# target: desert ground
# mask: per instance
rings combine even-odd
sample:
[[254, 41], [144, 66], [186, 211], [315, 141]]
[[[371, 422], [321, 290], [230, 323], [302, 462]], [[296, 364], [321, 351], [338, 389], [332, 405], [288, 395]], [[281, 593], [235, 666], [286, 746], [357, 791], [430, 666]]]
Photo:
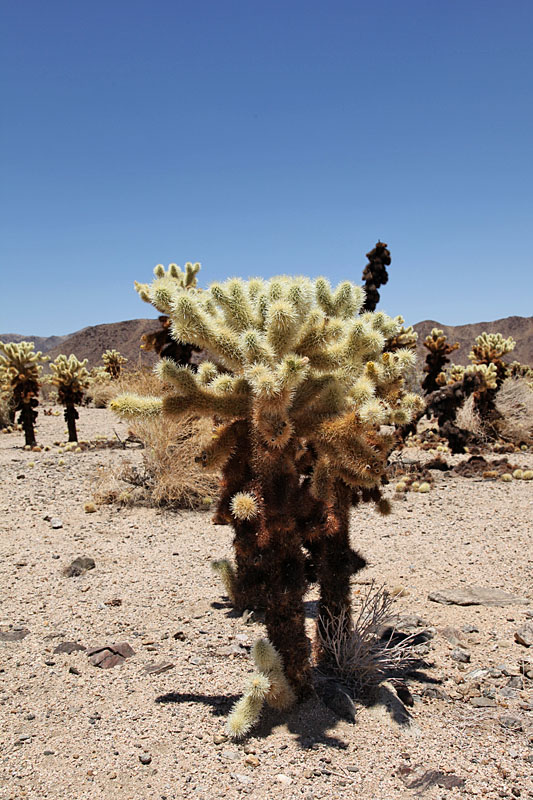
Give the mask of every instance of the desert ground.
[[[404, 628], [429, 630], [425, 670], [409, 683], [413, 706], [400, 706], [384, 691], [373, 704], [358, 703], [354, 722], [340, 718], [316, 696], [285, 715], [268, 709], [248, 739], [236, 744], [224, 737], [224, 721], [253, 668], [249, 646], [264, 633], [260, 622], [235, 615], [210, 567], [211, 559], [231, 556], [231, 528], [212, 525], [209, 511], [174, 511], [146, 507], [101, 505], [91, 514], [83, 509], [92, 496], [99, 468], [117, 468], [124, 459], [139, 463], [143, 452], [133, 446], [60, 453], [54, 442], [65, 440], [63, 416], [44, 416], [41, 409], [36, 437], [50, 451], [25, 452], [22, 432], [0, 436], [0, 554], [0, 797], [7, 800], [55, 798], [137, 800], [196, 798], [355, 798], [370, 800], [533, 797], [533, 647], [526, 644], [533, 622], [533, 482], [516, 480], [506, 483], [437, 472], [433, 489], [427, 494], [409, 493], [394, 503], [393, 515], [384, 518], [365, 505], [352, 513], [353, 542], [370, 564], [355, 578], [354, 605], [373, 581], [397, 593], [396, 611]], [[81, 408], [78, 428], [82, 440], [127, 438], [127, 428], [106, 410]], [[430, 594], [475, 587], [512, 594], [507, 605], [450, 605], [428, 599]], [[134, 653], [108, 670], [91, 662], [91, 648], [127, 643]], [[95, 567], [76, 577], [63, 572], [78, 556], [94, 558]], [[515, 463], [532, 466], [533, 453], [512, 455]], [[402, 458], [426, 458], [428, 454], [406, 449]], [[315, 594], [309, 593], [309, 635]]]

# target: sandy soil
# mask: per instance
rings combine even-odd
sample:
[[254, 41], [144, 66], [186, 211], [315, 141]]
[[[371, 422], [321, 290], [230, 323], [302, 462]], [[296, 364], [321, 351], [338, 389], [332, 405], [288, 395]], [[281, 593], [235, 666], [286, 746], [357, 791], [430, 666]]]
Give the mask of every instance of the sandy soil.
[[[263, 633], [259, 623], [246, 624], [231, 611], [210, 568], [210, 559], [231, 555], [231, 530], [211, 525], [209, 513], [102, 506], [93, 514], [83, 512], [97, 468], [141, 459], [141, 452], [115, 449], [60, 454], [54, 445], [49, 452], [27, 453], [21, 447], [22, 434], [0, 435], [0, 529], [0, 630], [17, 636], [16, 628], [30, 631], [23, 639], [0, 642], [0, 798], [113, 798], [134, 800], [191, 798], [358, 798], [386, 800], [411, 797], [533, 797], [533, 682], [519, 672], [533, 662], [533, 650], [514, 641], [515, 631], [526, 622], [533, 605], [533, 483], [518, 481], [508, 484], [437, 474], [435, 487], [428, 495], [409, 494], [386, 519], [363, 507], [353, 517], [353, 540], [371, 564], [354, 583], [355, 599], [370, 580], [407, 590], [397, 603], [398, 613], [419, 615], [436, 633], [429, 646], [427, 675], [441, 683], [410, 682], [415, 701], [409, 726], [398, 724], [383, 706], [359, 707], [355, 725], [339, 719], [315, 697], [286, 716], [268, 711], [251, 737], [240, 745], [222, 740], [225, 718], [252, 668], [247, 646]], [[496, 588], [528, 598], [532, 603], [499, 607], [442, 605], [428, 600], [429, 592], [473, 585]], [[86, 652], [53, 653], [64, 640], [88, 647], [128, 641], [136, 654], [107, 671], [91, 664]], [[125, 427], [104, 410], [80, 410], [80, 438], [127, 433]], [[64, 439], [64, 421], [39, 415], [38, 439], [42, 445]], [[79, 577], [65, 577], [62, 569], [78, 556], [92, 556], [96, 567]], [[462, 787], [446, 788], [446, 777], [424, 789], [430, 769], [465, 779]], [[471, 657], [468, 664], [453, 660], [454, 635]], [[147, 674], [146, 665], [171, 663], [173, 667], [160, 674]], [[528, 455], [516, 455], [513, 461], [528, 463]], [[53, 528], [49, 518], [61, 520], [62, 528]], [[172, 702], [156, 702], [170, 692]], [[483, 667], [482, 677], [469, 673]]]

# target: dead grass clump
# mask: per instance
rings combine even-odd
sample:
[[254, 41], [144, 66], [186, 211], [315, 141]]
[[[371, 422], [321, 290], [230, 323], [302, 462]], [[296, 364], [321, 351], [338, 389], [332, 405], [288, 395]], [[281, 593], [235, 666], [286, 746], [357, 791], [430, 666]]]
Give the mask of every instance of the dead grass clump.
[[212, 423], [208, 420], [190, 416], [177, 420], [165, 418], [144, 420], [138, 419], [131, 423], [131, 432], [144, 444], [142, 468], [126, 463], [117, 471], [103, 472], [99, 475], [93, 498], [99, 503], [110, 503], [151, 505], [193, 509], [208, 508], [218, 492], [219, 479], [216, 474], [205, 472], [195, 460], [205, 443], [212, 435]]
[[517, 444], [533, 445], [533, 391], [529, 386], [526, 380], [522, 378], [508, 378], [503, 383], [496, 396], [495, 402], [497, 410], [501, 416], [497, 423], [499, 434], [505, 439]]
[[475, 397], [472, 395], [466, 399], [466, 400], [457, 413], [456, 422], [457, 426], [462, 430], [470, 431], [479, 442], [488, 441], [488, 435], [481, 418], [475, 407]]
[[377, 587], [372, 583], [364, 596], [358, 612], [354, 612], [353, 621], [349, 623], [345, 610], [335, 617], [328, 613], [318, 626], [319, 644], [334, 675], [357, 694], [362, 695], [374, 689], [386, 679], [406, 674], [420, 664], [420, 656], [414, 648], [420, 643], [421, 631], [405, 636], [398, 634], [390, 623], [393, 616], [392, 611], [394, 599], [384, 587]]

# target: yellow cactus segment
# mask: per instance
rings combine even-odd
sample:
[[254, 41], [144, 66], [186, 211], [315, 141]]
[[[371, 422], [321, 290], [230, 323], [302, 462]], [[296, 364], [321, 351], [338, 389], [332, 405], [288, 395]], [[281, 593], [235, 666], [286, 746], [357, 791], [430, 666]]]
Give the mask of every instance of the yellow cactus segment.
[[85, 513], [94, 513], [98, 510], [97, 509], [96, 505], [92, 502], [88, 502], [84, 503], [83, 508]]
[[128, 419], [139, 417], [149, 418], [158, 416], [162, 413], [163, 403], [162, 398], [152, 397], [144, 397], [134, 394], [124, 394], [119, 396], [112, 400], [109, 407], [115, 413], [123, 418]]
[[522, 479], [525, 480], [532, 480], [533, 478], [533, 470], [525, 470], [522, 475]]
[[263, 638], [257, 641], [254, 645], [252, 651], [252, 656], [257, 667], [261, 674], [265, 675], [270, 683], [270, 688], [265, 698], [268, 704], [279, 710], [284, 710], [293, 705], [296, 699], [293, 691], [285, 676], [281, 656], [268, 639]]
[[270, 682], [266, 676], [260, 674], [258, 675], [253, 675], [248, 684], [247, 690], [242, 698], [236, 702], [228, 718], [226, 728], [227, 732], [232, 738], [239, 739], [247, 735], [259, 718], [266, 696], [270, 689]]
[[235, 591], [236, 573], [233, 565], [228, 559], [220, 559], [211, 562], [211, 568], [221, 579], [226, 592], [232, 604], [235, 604]]
[[419, 485], [418, 490], [419, 493], [427, 493], [430, 491], [431, 487], [429, 483], [425, 482], [424, 482]]
[[517, 469], [513, 471], [512, 476], [514, 478], [518, 480], [524, 479], [523, 478], [523, 472], [521, 469]]
[[504, 482], [511, 482], [513, 478], [512, 474], [509, 473], [505, 473], [501, 475], [501, 480]]
[[396, 492], [401, 493], [407, 491], [407, 484], [401, 481], [396, 485], [395, 490]]
[[250, 520], [257, 516], [259, 510], [256, 498], [250, 492], [239, 492], [232, 498], [231, 505], [231, 511], [234, 517], [240, 520]]

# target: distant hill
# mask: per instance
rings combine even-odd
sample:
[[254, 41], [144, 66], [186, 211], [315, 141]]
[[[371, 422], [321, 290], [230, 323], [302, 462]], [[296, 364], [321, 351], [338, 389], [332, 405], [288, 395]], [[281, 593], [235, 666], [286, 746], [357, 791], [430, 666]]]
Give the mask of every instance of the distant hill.
[[[115, 348], [128, 358], [129, 366], [150, 365], [156, 361], [153, 353], [146, 353], [140, 350], [140, 338], [142, 334], [160, 328], [157, 319], [135, 319], [125, 321], [88, 327], [67, 336], [34, 337], [15, 334], [0, 334], [0, 341], [34, 341], [37, 348], [54, 358], [60, 353], [68, 354], [73, 353], [80, 359], [88, 358], [90, 367], [101, 363], [101, 355], [106, 349]], [[423, 340], [433, 327], [441, 328], [447, 335], [451, 342], [459, 342], [461, 347], [451, 355], [455, 363], [468, 364], [468, 353], [474, 338], [484, 331], [501, 333], [505, 338], [512, 336], [518, 344], [509, 359], [533, 365], [533, 317], [524, 317], [512, 316], [500, 320], [455, 326], [448, 326], [433, 320], [425, 320], [413, 326], [419, 334], [418, 351], [419, 357], [423, 363], [427, 351], [422, 345]]]

